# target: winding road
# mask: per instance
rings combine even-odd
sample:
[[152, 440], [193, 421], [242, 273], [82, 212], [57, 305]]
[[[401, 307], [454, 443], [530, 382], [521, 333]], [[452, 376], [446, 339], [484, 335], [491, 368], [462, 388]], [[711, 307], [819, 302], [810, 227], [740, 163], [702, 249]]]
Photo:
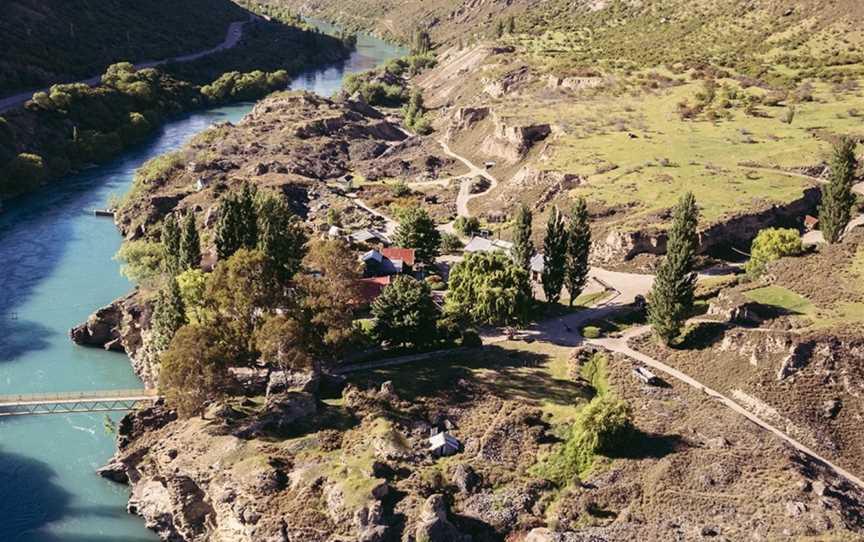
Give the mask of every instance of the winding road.
[[[193, 61], [218, 52], [234, 48], [242, 38], [245, 25], [255, 19], [255, 15], [250, 15], [249, 20], [234, 22], [229, 25], [224, 42], [215, 47], [205, 50], [172, 58], [154, 61], [147, 61], [134, 64], [136, 69], [150, 68], [170, 63], [180, 63]], [[17, 94], [0, 99], [0, 113], [21, 107], [37, 92], [47, 92], [51, 87], [46, 87]], [[80, 83], [95, 87], [101, 83], [101, 74], [88, 78], [68, 83]]]
[[[594, 267], [590, 272], [590, 278], [616, 294], [612, 298], [581, 311], [535, 324], [520, 333], [521, 337], [562, 346], [577, 346], [585, 343], [601, 347], [629, 358], [634, 362], [653, 368], [714, 398], [721, 404], [746, 418], [796, 449], [820, 462], [857, 487], [864, 490], [864, 480], [829, 460], [775, 426], [749, 411], [732, 399], [679, 370], [629, 347], [629, 341], [650, 331], [650, 326], [641, 326], [630, 330], [621, 337], [587, 340], [580, 335], [579, 330], [585, 323], [607, 317], [633, 303], [638, 296], [646, 296], [652, 286], [654, 276], [616, 272]], [[466, 165], [473, 174], [481, 175], [492, 182], [492, 188], [497, 185], [497, 180], [466, 158], [451, 151], [444, 141], [438, 141], [446, 153]], [[485, 345], [509, 339], [505, 334], [499, 334], [483, 336]], [[462, 207], [467, 217], [467, 201], [472, 198], [464, 198]], [[864, 215], [854, 222], [864, 223]]]

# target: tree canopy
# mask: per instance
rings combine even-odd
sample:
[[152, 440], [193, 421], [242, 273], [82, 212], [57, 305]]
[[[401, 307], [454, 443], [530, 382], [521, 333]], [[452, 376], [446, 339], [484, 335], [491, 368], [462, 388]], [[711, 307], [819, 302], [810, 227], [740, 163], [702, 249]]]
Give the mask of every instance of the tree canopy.
[[830, 182], [822, 188], [822, 200], [819, 210], [820, 228], [827, 242], [832, 244], [838, 242], [852, 217], [852, 210], [856, 199], [852, 190], [857, 169], [856, 142], [850, 138], [843, 138], [834, 147], [830, 164], [831, 175]]
[[571, 307], [576, 299], [580, 296], [586, 286], [590, 268], [589, 261], [591, 241], [591, 232], [587, 204], [584, 198], [579, 197], [571, 210], [567, 230], [567, 239], [565, 284], [570, 295], [569, 302]]
[[395, 244], [401, 247], [415, 249], [416, 260], [427, 265], [432, 265], [440, 252], [441, 235], [434, 222], [423, 207], [411, 206], [401, 213], [399, 224], [395, 233], [394, 240]]
[[216, 399], [225, 393], [229, 381], [228, 366], [231, 354], [226, 350], [219, 334], [213, 326], [187, 325], [178, 330], [166, 351], [162, 354], [159, 382], [159, 389], [164, 395], [168, 404], [177, 411], [181, 417], [189, 417], [203, 413], [208, 401]]
[[477, 324], [504, 325], [525, 322], [530, 301], [523, 285], [528, 281], [527, 271], [518, 267], [508, 256], [501, 253], [471, 253], [461, 262], [455, 265], [450, 274], [450, 288], [445, 299], [445, 313], [460, 321]]
[[430, 287], [424, 282], [403, 275], [396, 277], [392, 283], [384, 288], [383, 293], [372, 303], [371, 312], [376, 321], [372, 332], [378, 340], [395, 345], [406, 345], [410, 344], [421, 346], [428, 344], [435, 340], [437, 310], [432, 300]]
[[799, 232], [794, 229], [767, 228], [761, 231], [753, 241], [751, 248], [751, 258], [745, 265], [746, 273], [754, 278], [763, 274], [767, 265], [771, 262], [786, 256], [793, 256], [803, 253], [803, 246]]
[[666, 255], [659, 266], [653, 286], [648, 298], [649, 307], [648, 318], [656, 335], [666, 344], [670, 344], [680, 333], [686, 319], [692, 310], [696, 276], [693, 272], [694, 260], [698, 246], [697, 227], [699, 213], [693, 193], [686, 193], [680, 200], [674, 210], [673, 223], [669, 231]]

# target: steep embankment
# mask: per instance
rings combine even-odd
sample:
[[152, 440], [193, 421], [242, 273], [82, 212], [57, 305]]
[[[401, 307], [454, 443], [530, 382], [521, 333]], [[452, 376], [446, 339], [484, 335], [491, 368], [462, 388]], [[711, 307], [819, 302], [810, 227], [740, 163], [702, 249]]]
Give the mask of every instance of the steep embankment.
[[350, 53], [351, 46], [340, 39], [292, 25], [250, 18], [249, 12], [240, 10], [239, 15], [247, 23], [230, 25], [231, 30], [219, 29], [220, 44], [202, 54], [200, 48], [172, 63], [137, 70], [129, 63], [111, 65], [101, 79], [101, 85], [92, 88], [85, 84], [54, 85], [46, 92], [37, 92], [25, 107], [8, 111], [0, 119], [0, 197], [9, 197], [35, 189], [45, 182], [87, 165], [108, 160], [126, 147], [140, 141], [161, 125], [166, 116], [199, 107], [219, 105], [231, 101], [257, 99], [271, 91], [285, 88], [291, 76], [311, 67], [343, 59]]
[[0, 60], [0, 97], [54, 83], [85, 78], [101, 72], [110, 64], [123, 60], [139, 61], [169, 58], [216, 46], [223, 41], [229, 24], [247, 18], [245, 11], [229, 0], [193, 0], [176, 3], [163, 0], [144, 0], [133, 2], [110, 0], [95, 2], [87, 0], [68, 0], [61, 2], [45, 2], [37, 0], [15, 0], [4, 3], [0, 20], [0, 50], [5, 51]]

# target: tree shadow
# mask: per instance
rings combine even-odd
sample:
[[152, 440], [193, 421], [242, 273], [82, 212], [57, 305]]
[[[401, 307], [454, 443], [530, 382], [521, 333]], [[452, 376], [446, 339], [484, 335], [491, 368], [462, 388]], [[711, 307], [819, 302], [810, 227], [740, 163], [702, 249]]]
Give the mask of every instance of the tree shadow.
[[719, 323], [700, 322], [688, 330], [678, 343], [673, 345], [673, 349], [680, 350], [700, 350], [709, 349], [722, 340], [729, 327], [726, 323]]
[[607, 457], [614, 458], [639, 459], [659, 459], [690, 447], [681, 435], [663, 435], [645, 432], [637, 428], [633, 428], [626, 444], [616, 447], [616, 449], [603, 452]]
[[31, 458], [8, 452], [0, 451], [0, 525], [0, 540], [9, 540], [33, 542], [51, 540], [50, 534], [40, 532], [49, 524], [55, 522], [69, 515], [71, 495], [57, 483], [57, 473], [45, 463]]
[[347, 375], [350, 382], [365, 388], [376, 387], [387, 381], [392, 381], [398, 393], [404, 398], [423, 397], [446, 393], [451, 401], [460, 402], [471, 398], [473, 393], [470, 387], [456, 385], [461, 381], [467, 381], [479, 387], [481, 391], [506, 400], [519, 398], [533, 404], [550, 403], [567, 406], [591, 397], [591, 387], [582, 381], [574, 381], [568, 378], [556, 378], [546, 366], [550, 359], [548, 355], [534, 352], [509, 350], [495, 345], [488, 345], [481, 348], [432, 360], [421, 361], [398, 366], [381, 368], [361, 374]]

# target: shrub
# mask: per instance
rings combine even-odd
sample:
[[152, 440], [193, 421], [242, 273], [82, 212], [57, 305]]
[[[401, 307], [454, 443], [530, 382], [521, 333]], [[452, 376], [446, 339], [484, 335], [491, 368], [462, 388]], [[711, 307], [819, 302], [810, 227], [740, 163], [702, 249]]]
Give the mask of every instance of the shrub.
[[768, 264], [783, 257], [798, 255], [804, 251], [799, 233], [796, 229], [787, 229], [769, 228], [761, 231], [754, 240], [751, 247], [751, 259], [745, 264], [745, 269], [748, 275], [755, 278], [763, 274]]
[[441, 250], [443, 253], [452, 254], [461, 251], [464, 247], [464, 246], [461, 240], [457, 235], [450, 233], [442, 233], [441, 240]]
[[412, 191], [405, 182], [399, 181], [391, 186], [390, 189], [392, 195], [398, 198], [410, 196], [412, 193]]
[[582, 331], [583, 337], [587, 339], [596, 339], [600, 337], [602, 332], [600, 328], [595, 326], [585, 326]]
[[481, 225], [479, 219], [475, 217], [471, 217], [459, 216], [454, 222], [454, 229], [460, 234], [464, 236], [471, 237], [478, 235], [481, 229]]
[[461, 341], [461, 346], [468, 348], [477, 348], [483, 346], [482, 340], [477, 332], [469, 329], [462, 332]]

